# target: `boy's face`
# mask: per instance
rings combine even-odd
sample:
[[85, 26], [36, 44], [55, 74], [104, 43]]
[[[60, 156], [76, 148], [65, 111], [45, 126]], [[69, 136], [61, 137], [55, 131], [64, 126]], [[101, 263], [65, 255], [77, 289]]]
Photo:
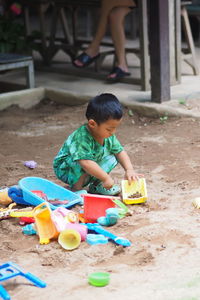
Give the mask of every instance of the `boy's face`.
[[114, 119], [110, 119], [100, 124], [97, 124], [96, 121], [92, 120], [89, 120], [88, 124], [91, 131], [94, 137], [104, 139], [109, 137], [115, 134], [117, 128], [120, 124], [122, 120], [123, 119], [118, 120]]

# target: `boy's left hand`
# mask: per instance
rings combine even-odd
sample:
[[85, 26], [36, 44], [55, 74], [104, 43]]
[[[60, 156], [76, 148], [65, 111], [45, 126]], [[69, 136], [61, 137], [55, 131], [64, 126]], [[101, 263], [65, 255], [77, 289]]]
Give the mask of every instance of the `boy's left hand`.
[[143, 177], [143, 174], [139, 174], [135, 173], [135, 171], [131, 169], [127, 170], [125, 172], [125, 179], [127, 179], [130, 185], [132, 181], [136, 181], [139, 180], [140, 177]]

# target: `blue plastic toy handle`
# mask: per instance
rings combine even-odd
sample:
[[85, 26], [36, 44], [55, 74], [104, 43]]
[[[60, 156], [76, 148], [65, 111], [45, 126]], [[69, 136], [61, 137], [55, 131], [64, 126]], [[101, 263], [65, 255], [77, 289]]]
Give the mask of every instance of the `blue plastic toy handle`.
[[29, 272], [25, 273], [22, 273], [23, 276], [27, 279], [34, 283], [37, 287], [41, 287], [42, 288], [46, 287], [46, 283], [45, 282], [41, 280], [37, 277]]
[[97, 223], [85, 223], [85, 225], [89, 228], [87, 229], [92, 230], [100, 234], [102, 234], [110, 239], [111, 239], [116, 243], [118, 244], [126, 247], [131, 245], [131, 243], [128, 239], [122, 238], [119, 237], [106, 230], [101, 226]]
[[15, 202], [19, 204], [25, 205], [29, 205], [23, 198], [23, 194], [22, 189], [17, 185], [13, 185], [15, 186], [11, 186], [8, 190], [8, 196]]
[[127, 239], [125, 238], [119, 237], [106, 230], [101, 226], [97, 224], [95, 224], [95, 228], [94, 230], [99, 233], [104, 235], [111, 239], [117, 244], [121, 245], [125, 247], [131, 246], [131, 242]]
[[106, 230], [102, 227], [99, 225], [95, 224], [94, 226], [94, 230], [97, 232], [106, 236], [109, 238], [115, 240], [113, 239], [117, 238], [117, 236]]
[[7, 291], [6, 291], [2, 285], [0, 285], [0, 297], [5, 300], [10, 300], [11, 298]]

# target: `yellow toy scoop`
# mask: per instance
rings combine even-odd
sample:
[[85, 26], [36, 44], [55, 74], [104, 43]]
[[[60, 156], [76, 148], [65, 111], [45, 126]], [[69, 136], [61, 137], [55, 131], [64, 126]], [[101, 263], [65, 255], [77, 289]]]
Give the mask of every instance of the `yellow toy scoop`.
[[137, 204], [145, 202], [147, 199], [147, 194], [146, 183], [145, 178], [140, 178], [139, 180], [131, 182], [131, 184], [129, 184], [128, 180], [122, 180], [122, 196], [123, 202], [125, 202], [127, 204]]
[[49, 243], [51, 238], [57, 238], [59, 233], [58, 233], [54, 224], [51, 218], [51, 210], [48, 205], [48, 203], [42, 203], [33, 209], [33, 216], [35, 220], [36, 227], [40, 240], [40, 244], [47, 244]]

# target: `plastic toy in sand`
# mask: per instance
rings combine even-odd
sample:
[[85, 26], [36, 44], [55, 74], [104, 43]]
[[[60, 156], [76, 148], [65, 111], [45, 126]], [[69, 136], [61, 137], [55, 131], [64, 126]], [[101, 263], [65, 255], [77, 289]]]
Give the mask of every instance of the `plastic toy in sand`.
[[[41, 197], [32, 192], [33, 191], [42, 191], [46, 196], [48, 200], [59, 199], [60, 203], [60, 206], [67, 208], [74, 206], [74, 205], [82, 203], [82, 197], [79, 195], [53, 182], [43, 178], [37, 177], [26, 177], [21, 179], [18, 183], [23, 195], [23, 200], [30, 205], [36, 206], [40, 204], [45, 202], [45, 200]], [[50, 207], [53, 211], [54, 210], [59, 207], [53, 204], [49, 202]], [[62, 203], [62, 201], [66, 201], [67, 200], [67, 204]]]
[[140, 178], [139, 180], [131, 182], [131, 184], [129, 184], [128, 180], [122, 180], [122, 198], [124, 203], [129, 204], [135, 204], [144, 203], [147, 199], [147, 194], [146, 183], [145, 178]]
[[[33, 214], [34, 210], [31, 210], [27, 211], [23, 209], [15, 209], [17, 210], [13, 210], [10, 214], [11, 217], [16, 217], [20, 218], [21, 217], [32, 218], [33, 216]], [[29, 207], [28, 209], [30, 209]]]
[[24, 162], [24, 166], [29, 167], [27, 168], [33, 169], [37, 167], [37, 162], [36, 162], [32, 160], [28, 161], [26, 161]]
[[46, 201], [48, 201], [47, 195], [42, 191], [40, 190], [32, 190], [31, 192], [38, 196], [39, 197]]
[[58, 239], [58, 243], [66, 250], [73, 250], [77, 248], [80, 244], [81, 242], [81, 238], [80, 234], [77, 230], [73, 229], [66, 229], [59, 234]]
[[[0, 282], [3, 281], [4, 281], [17, 276], [19, 275], [25, 278], [31, 282], [36, 286], [42, 288], [46, 287], [46, 283], [31, 273], [29, 272], [23, 272], [21, 268], [16, 264], [12, 262], [7, 262], [2, 265], [0, 265]], [[11, 298], [9, 294], [6, 290], [1, 284], [0, 286], [0, 297], [5, 300], [10, 300]]]
[[4, 208], [0, 208], [0, 219], [3, 219], [11, 217], [17, 217], [25, 215], [29, 215], [31, 214], [32, 217], [32, 211], [30, 212], [30, 209], [32, 208], [28, 207], [23, 209], [18, 209], [12, 208], [16, 206], [16, 203], [11, 203], [8, 207], [3, 209]]
[[119, 219], [119, 217], [118, 208], [110, 208], [106, 210], [106, 216], [104, 217], [99, 217], [97, 220], [98, 223], [103, 226], [111, 226], [116, 224], [118, 219]]
[[26, 202], [23, 197], [23, 193], [21, 188], [17, 185], [13, 185], [15, 186], [11, 186], [8, 190], [8, 194], [9, 196], [12, 200], [13, 201], [18, 204], [23, 205], [28, 205], [30, 204]]
[[67, 222], [68, 223], [78, 223], [79, 221], [78, 215], [77, 213], [67, 209], [63, 207], [60, 207], [51, 212], [51, 216], [52, 220], [54, 223], [58, 231], [59, 232], [60, 232], [66, 229]]
[[22, 228], [22, 232], [26, 235], [36, 235], [37, 233], [36, 229], [35, 228], [34, 224], [28, 224]]
[[122, 218], [131, 213], [128, 208], [120, 199], [116, 197], [117, 198], [113, 198], [112, 200], [116, 205], [118, 209], [119, 218]]
[[97, 233], [101, 234], [107, 237], [116, 243], [116, 244], [124, 246], [124, 247], [131, 246], [131, 242], [127, 239], [122, 237], [119, 237], [112, 233], [104, 229], [100, 224], [96, 223], [85, 223], [86, 227], [87, 225], [88, 230], [93, 231]]
[[18, 218], [23, 217], [33, 217], [35, 221], [36, 225], [36, 229], [38, 233], [40, 240], [40, 244], [48, 244], [52, 238], [57, 237], [58, 233], [54, 224], [51, 218], [51, 210], [48, 203], [44, 202], [34, 208], [33, 210], [29, 211], [19, 211], [19, 210], [11, 212], [9, 216]]
[[63, 207], [60, 207], [55, 210], [51, 212], [51, 218], [58, 232], [61, 232], [67, 229], [74, 229], [78, 231], [80, 233], [81, 237], [81, 241], [83, 241], [87, 238], [86, 237], [88, 230], [86, 226], [81, 224], [79, 224], [79, 215], [75, 212], [67, 209]]
[[194, 206], [194, 207], [199, 209], [200, 207], [200, 197], [197, 197], [193, 199], [192, 203]]
[[107, 244], [108, 242], [108, 238], [101, 234], [95, 234], [89, 233], [91, 234], [87, 234], [86, 242], [91, 245], [103, 244]]
[[[42, 191], [40, 190], [33, 190], [30, 192], [34, 194], [45, 201], [47, 201], [53, 205], [53, 209], [55, 209], [59, 206], [63, 206], [68, 207], [78, 204], [82, 205], [83, 203], [83, 198], [80, 196], [83, 194], [87, 194], [87, 191], [85, 190], [81, 190], [74, 193], [73, 192], [74, 199], [71, 199], [72, 197], [72, 195], [67, 194], [71, 200], [72, 201], [66, 200], [58, 199], [48, 199], [47, 195]], [[19, 185], [13, 185], [15, 186], [11, 186], [8, 190], [8, 195], [11, 199], [11, 201], [13, 201], [19, 204], [25, 205], [29, 205], [31, 203], [25, 201], [23, 196], [23, 192]], [[66, 195], [66, 189], [64, 189], [65, 191], [65, 197]], [[31, 204], [36, 206], [36, 204], [33, 204], [33, 201]], [[78, 203], [77, 201], [78, 198]]]
[[11, 213], [17, 210], [12, 208], [16, 206], [16, 203], [12, 203], [6, 208], [0, 208], [0, 220], [3, 219], [10, 217]]
[[110, 274], [107, 272], [95, 272], [90, 274], [89, 274], [88, 278], [88, 282], [92, 285], [94, 286], [101, 287], [108, 285], [110, 281]]
[[35, 219], [32, 217], [20, 217], [19, 220], [19, 225], [23, 225], [22, 226], [27, 224], [31, 224], [35, 222]]
[[83, 224], [69, 223], [66, 225], [66, 229], [73, 229], [79, 232], [79, 233], [81, 237], [81, 241], [85, 241], [88, 233], [88, 228]]
[[84, 200], [84, 219], [88, 221], [87, 222], [95, 223], [99, 217], [105, 216], [106, 214], [106, 209], [116, 207], [116, 205], [113, 201], [113, 197], [111, 196], [96, 195], [90, 194], [85, 194], [84, 196], [83, 194]]
[[59, 234], [51, 218], [51, 210], [48, 204], [49, 203], [42, 203], [33, 209], [33, 216], [35, 220], [36, 228], [37, 231], [39, 236], [39, 240], [40, 244], [48, 244], [50, 241], [50, 239], [57, 238]]
[[12, 199], [9, 197], [8, 192], [9, 188], [2, 188], [4, 189], [0, 189], [0, 205], [10, 205], [8, 204], [12, 203]]

